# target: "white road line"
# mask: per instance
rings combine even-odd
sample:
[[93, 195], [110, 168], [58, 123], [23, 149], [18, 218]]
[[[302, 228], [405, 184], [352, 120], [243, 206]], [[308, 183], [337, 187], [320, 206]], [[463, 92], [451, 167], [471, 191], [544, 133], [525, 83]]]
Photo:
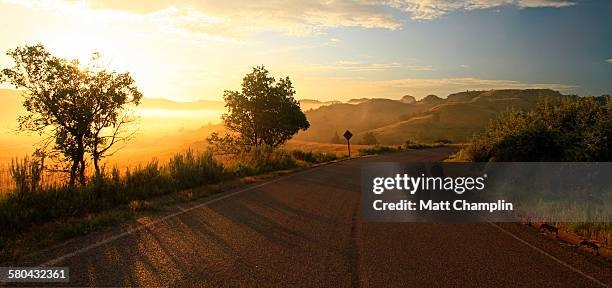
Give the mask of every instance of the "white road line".
[[497, 228], [501, 231], [522, 243], [533, 249], [537, 251], [567, 268], [583, 276], [604, 287], [610, 287], [610, 286], [589, 275], [588, 275], [565, 262], [559, 259], [539, 248], [535, 246], [520, 238], [508, 231], [496, 224], [492, 222], [486, 221], [490, 224]]
[[66, 254], [39, 265], [39, 266], [48, 267], [56, 265], [68, 259], [85, 252], [121, 238], [157, 224], [199, 208], [203, 207], [227, 198], [270, 184], [300, 175], [312, 172], [329, 165], [323, 165], [284, 176], [253, 186], [246, 187], [237, 191], [219, 197], [179, 211], [163, 217], [153, 222], [145, 224], [105, 239], [85, 247]]

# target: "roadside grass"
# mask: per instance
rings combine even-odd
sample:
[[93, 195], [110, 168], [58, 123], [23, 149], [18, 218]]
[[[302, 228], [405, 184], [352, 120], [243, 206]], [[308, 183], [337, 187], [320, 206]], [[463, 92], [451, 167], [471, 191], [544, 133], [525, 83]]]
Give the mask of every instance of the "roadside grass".
[[[294, 150], [290, 151], [267, 148], [258, 148], [220, 161], [209, 151], [195, 153], [190, 150], [174, 155], [167, 164], [161, 165], [155, 160], [145, 165], [122, 172], [115, 168], [97, 178], [91, 177], [86, 185], [73, 188], [63, 185], [46, 186], [28, 184], [28, 189], [15, 189], [0, 196], [0, 262], [14, 261], [26, 255], [75, 237], [83, 235], [155, 212], [164, 211], [174, 204], [189, 202], [227, 190], [314, 165], [339, 159], [335, 154]], [[22, 187], [33, 180], [23, 176], [15, 186]]]
[[602, 243], [608, 247], [612, 247], [612, 223], [608, 222], [576, 222], [566, 223], [555, 223], [555, 226], [561, 229], [577, 233], [578, 234], [589, 239], [598, 241]]
[[381, 145], [376, 145], [358, 150], [358, 155], [362, 156], [369, 155], [374, 155], [384, 153], [399, 152], [413, 150], [426, 149], [433, 148], [446, 147], [450, 145], [446, 143], [427, 143], [409, 142], [402, 145], [393, 146]]

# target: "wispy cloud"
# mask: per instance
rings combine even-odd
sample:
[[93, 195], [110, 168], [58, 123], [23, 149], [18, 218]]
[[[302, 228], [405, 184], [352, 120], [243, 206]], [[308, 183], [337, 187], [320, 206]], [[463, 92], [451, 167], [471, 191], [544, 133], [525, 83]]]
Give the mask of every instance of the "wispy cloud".
[[359, 61], [349, 60], [343, 60], [330, 64], [323, 64], [303, 65], [295, 69], [299, 70], [311, 72], [345, 71], [348, 72], [379, 72], [394, 69], [402, 69], [410, 71], [435, 71], [432, 65], [405, 65], [397, 62], [383, 63], [363, 63]]
[[443, 0], [389, 0], [391, 6], [402, 10], [409, 13], [412, 20], [431, 20], [451, 12], [459, 10], [470, 10], [489, 9], [504, 6], [515, 6], [521, 8], [539, 8], [543, 7], [560, 8], [567, 7], [575, 5], [575, 2], [563, 0], [457, 0], [453, 1]]
[[388, 63], [371, 63], [365, 64], [358, 61], [346, 60], [338, 61], [332, 64], [320, 64], [306, 65], [302, 67], [302, 70], [313, 72], [341, 71], [356, 72], [385, 71], [391, 69], [400, 68], [401, 64], [396, 62]]
[[136, 0], [132, 1], [110, 0], [85, 0], [81, 1], [65, 0], [43, 0], [30, 2], [26, 1], [0, 0], [7, 2], [19, 3], [23, 5], [46, 7], [61, 5], [70, 5], [108, 11], [116, 11], [143, 16], [149, 15], [156, 18], [166, 26], [178, 31], [235, 37], [239, 37], [250, 32], [265, 31], [276, 31], [285, 34], [298, 36], [324, 34], [327, 29], [337, 27], [377, 28], [391, 30], [401, 29], [405, 25], [406, 19], [421, 20], [431, 20], [454, 11], [487, 9], [505, 6], [514, 6], [522, 8], [550, 7], [559, 8], [575, 5], [574, 1], [564, 0], [403, 0], [306, 1], [298, 0], [276, 1], [265, 0], [261, 1], [241, 0], [228, 1], [214, 0], [207, 1], [185, 0], [173, 1], [171, 4], [165, 1]]
[[[171, 5], [163, 1], [147, 1], [143, 0], [129, 1], [105, 1], [91, 0], [86, 2], [90, 7], [100, 9], [125, 11], [141, 14], [149, 14], [168, 9], [172, 6], [180, 15], [176, 19], [175, 25], [187, 30], [214, 34], [221, 33], [234, 35], [254, 31], [278, 31], [286, 34], [300, 36], [305, 35], [322, 34], [327, 28], [342, 27], [380, 28], [393, 30], [401, 28], [403, 22], [388, 11], [389, 5], [367, 1], [302, 1], [298, 0], [278, 1], [253, 1], [247, 0], [225, 1], [200, 1], [190, 0], [174, 1]], [[222, 20], [213, 22], [207, 21], [201, 22], [199, 18], [209, 18]], [[183, 17], [187, 14], [195, 17]]]

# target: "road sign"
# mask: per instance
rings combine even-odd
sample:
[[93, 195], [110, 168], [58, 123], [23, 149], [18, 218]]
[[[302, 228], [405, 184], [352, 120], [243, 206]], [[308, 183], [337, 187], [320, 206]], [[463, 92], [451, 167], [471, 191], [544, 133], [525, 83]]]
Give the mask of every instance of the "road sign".
[[350, 140], [353, 135], [349, 130], [345, 130], [347, 131], [343, 134], [344, 138], [348, 139], [347, 140], [347, 141]]
[[349, 159], [351, 155], [350, 148], [350, 140], [353, 135], [349, 130], [346, 130], [346, 131], [343, 135], [345, 139], [346, 137], [348, 149], [348, 153]]

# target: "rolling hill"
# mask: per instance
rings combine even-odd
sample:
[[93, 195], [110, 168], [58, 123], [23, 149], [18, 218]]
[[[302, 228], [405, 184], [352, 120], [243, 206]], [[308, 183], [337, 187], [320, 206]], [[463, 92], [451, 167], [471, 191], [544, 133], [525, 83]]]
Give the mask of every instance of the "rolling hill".
[[401, 100], [371, 99], [355, 104], [336, 104], [305, 112], [311, 124], [311, 129], [299, 134], [296, 139], [309, 141], [328, 142], [336, 131], [341, 134], [344, 130], [349, 129], [355, 134], [356, 144], [360, 140], [364, 133], [372, 132], [381, 144], [400, 144], [407, 140], [425, 142], [430, 142], [442, 139], [446, 139], [456, 142], [466, 141], [475, 133], [481, 132], [489, 122], [501, 113], [511, 109], [517, 109], [524, 110], [533, 108], [539, 99], [546, 98], [560, 98], [564, 96], [556, 91], [545, 89], [529, 89], [527, 90], [505, 90], [471, 91], [457, 93], [449, 95], [444, 99], [434, 95], [430, 95], [416, 102], [403, 98]]

